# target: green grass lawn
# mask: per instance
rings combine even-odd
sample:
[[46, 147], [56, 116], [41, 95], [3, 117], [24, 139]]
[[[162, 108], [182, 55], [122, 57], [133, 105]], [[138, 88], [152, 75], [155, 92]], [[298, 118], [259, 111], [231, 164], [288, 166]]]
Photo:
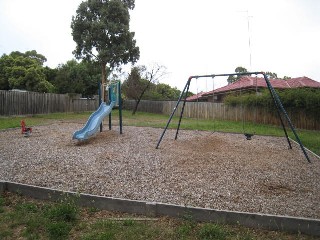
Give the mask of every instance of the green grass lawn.
[[95, 208], [81, 208], [76, 205], [77, 199], [65, 197], [60, 201], [56, 202], [52, 202], [36, 200], [24, 197], [11, 193], [5, 193], [0, 198], [0, 239], [57, 239], [104, 240], [115, 239], [122, 240], [151, 239], [164, 240], [173, 239], [208, 240], [212, 239], [219, 240], [231, 239], [238, 240], [271, 239], [281, 239], [285, 240], [302, 239], [310, 240], [315, 238], [305, 235], [246, 228], [239, 226], [222, 225], [213, 223], [197, 223], [189, 216], [183, 216], [179, 219], [166, 218], [166, 217], [147, 219], [143, 216], [115, 213], [110, 212], [103, 210], [101, 211]]
[[[276, 126], [259, 124], [247, 123], [231, 121], [207, 120], [202, 119], [182, 118], [181, 129], [213, 131], [240, 133], [248, 132], [249, 133], [254, 133], [258, 135], [284, 136], [283, 130], [280, 126]], [[20, 127], [20, 120], [25, 119], [27, 126], [33, 126], [47, 124], [56, 121], [79, 121], [85, 123], [92, 112], [86, 112], [82, 113], [58, 113], [43, 115], [38, 115], [23, 117], [0, 117], [0, 129], [16, 128]], [[132, 116], [131, 111], [123, 111], [123, 124], [130, 126], [143, 126], [163, 128], [167, 123], [169, 116], [165, 115], [139, 112]], [[303, 144], [309, 149], [318, 155], [320, 155], [320, 131], [314, 131], [297, 129], [297, 132]], [[113, 110], [113, 123], [118, 125], [118, 110]], [[172, 128], [176, 128], [178, 123], [178, 117], [174, 117], [169, 127]], [[292, 139], [296, 140], [289, 127], [287, 128], [288, 134]]]

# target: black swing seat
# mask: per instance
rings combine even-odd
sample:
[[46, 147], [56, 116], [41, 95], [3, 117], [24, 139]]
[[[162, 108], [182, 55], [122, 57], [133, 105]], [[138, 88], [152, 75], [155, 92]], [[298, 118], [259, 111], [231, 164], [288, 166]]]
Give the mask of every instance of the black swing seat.
[[251, 140], [252, 138], [253, 135], [254, 137], [254, 134], [246, 133], [244, 133], [245, 136], [247, 140]]

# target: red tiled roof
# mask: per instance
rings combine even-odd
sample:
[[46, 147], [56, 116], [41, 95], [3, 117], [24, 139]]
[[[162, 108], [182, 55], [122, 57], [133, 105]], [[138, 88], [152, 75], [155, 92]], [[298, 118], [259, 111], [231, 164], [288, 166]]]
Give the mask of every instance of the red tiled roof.
[[320, 88], [320, 82], [315, 81], [307, 77], [300, 77], [296, 78], [288, 79], [287, 81], [291, 88], [308, 87], [316, 88]]
[[[266, 82], [264, 78], [252, 77], [248, 76], [244, 76], [237, 81], [233, 83], [214, 90], [214, 94], [227, 92], [232, 91], [249, 89], [262, 88], [267, 88]], [[292, 88], [307, 87], [316, 88], [320, 88], [320, 82], [316, 81], [304, 76], [305, 77], [292, 78], [287, 80], [277, 79], [268, 79], [273, 87], [279, 89]], [[187, 98], [187, 101], [194, 101], [202, 97], [206, 96], [211, 95], [213, 91], [207, 92], [201, 92], [197, 94]]]
[[186, 101], [193, 101], [197, 100], [197, 99], [202, 97], [204, 93], [205, 94], [206, 93], [201, 91], [200, 93], [196, 94], [186, 98]]
[[[233, 83], [220, 88], [214, 90], [214, 93], [221, 93], [238, 90], [250, 89], [259, 88], [267, 88], [267, 86], [264, 78], [259, 78], [247, 76], [244, 76], [237, 81]], [[287, 80], [277, 79], [269, 79], [271, 85], [275, 88], [281, 89], [290, 88], [307, 87], [320, 88], [320, 82], [318, 82], [306, 77], [301, 77], [297, 78], [292, 78]], [[202, 94], [204, 95], [208, 95], [212, 94], [213, 90], [209, 92]]]

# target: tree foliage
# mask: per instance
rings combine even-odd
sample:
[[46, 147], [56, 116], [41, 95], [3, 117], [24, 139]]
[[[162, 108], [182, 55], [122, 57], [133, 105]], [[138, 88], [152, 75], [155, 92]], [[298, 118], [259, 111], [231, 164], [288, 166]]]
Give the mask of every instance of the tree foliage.
[[[284, 107], [290, 109], [303, 109], [307, 112], [319, 115], [320, 103], [320, 89], [308, 88], [292, 88], [294, 89], [276, 90], [278, 94]], [[257, 94], [249, 93], [238, 95], [229, 95], [225, 98], [224, 103], [231, 106], [239, 106], [241, 105], [253, 107], [267, 107], [274, 111], [275, 106], [272, 98], [269, 91], [266, 89], [258, 95]]]
[[[171, 100], [174, 101], [178, 99], [181, 93], [182, 92], [175, 87], [174, 88], [167, 84], [161, 83], [150, 83], [149, 87], [145, 92], [141, 99], [144, 100], [155, 100], [167, 101]], [[122, 85], [122, 90], [125, 97], [125, 98], [130, 99], [137, 100], [135, 99], [136, 95], [131, 93], [135, 92], [133, 91], [129, 91], [128, 86], [129, 88], [128, 84], [127, 79]], [[149, 83], [145, 80], [140, 78], [140, 86], [136, 89], [138, 89], [142, 90], [144, 85], [145, 86]], [[193, 95], [193, 93], [190, 94]]]
[[149, 89], [145, 94], [142, 99], [151, 100], [172, 100], [176, 101], [179, 98], [181, 91], [176, 88], [177, 87], [172, 88], [171, 86], [167, 84], [161, 83], [156, 84], [152, 83]]
[[88, 96], [97, 95], [98, 85], [101, 78], [101, 74], [99, 66], [91, 62], [83, 61], [79, 63], [75, 60], [68, 61], [64, 64], [60, 64], [57, 68], [53, 69], [47, 66], [43, 68], [43, 63], [47, 60], [43, 55], [39, 54], [34, 50], [23, 53], [16, 51], [13, 52], [8, 55], [4, 54], [0, 59], [0, 89], [4, 90], [17, 89], [40, 92], [71, 93], [77, 93], [87, 97]]
[[43, 67], [43, 63], [47, 60], [43, 55], [39, 54], [34, 50], [23, 53], [19, 52], [20, 51], [15, 51], [8, 55], [4, 54], [0, 59], [0, 89], [6, 90], [13, 89], [24, 89], [29, 91], [48, 92], [54, 92], [54, 86], [48, 81], [47, 81], [45, 68]]
[[[265, 72], [265, 73], [269, 79], [273, 79], [286, 80], [291, 78], [287, 76], [282, 77], [284, 78], [282, 79], [278, 78], [277, 73], [271, 72], [269, 71]], [[239, 80], [243, 75], [231, 75], [233, 76], [229, 76], [227, 80], [228, 84], [230, 84]], [[246, 73], [248, 72], [246, 68], [240, 66], [235, 69], [235, 73]]]
[[44, 73], [46, 77], [46, 80], [51, 83], [53, 84], [56, 76], [57, 74], [58, 69], [56, 68], [51, 68], [47, 66], [45, 67], [44, 68]]
[[272, 72], [267, 72], [265, 73], [269, 79], [278, 79], [278, 77], [276, 73]]
[[143, 71], [143, 67], [141, 66], [136, 66], [132, 68], [130, 74], [129, 74], [127, 79], [123, 82], [122, 87], [122, 91], [126, 98], [131, 99], [137, 100], [146, 85], [146, 81], [142, 81], [141, 72]]
[[56, 76], [54, 80], [54, 84], [56, 88], [58, 93], [77, 93], [87, 97], [97, 94], [98, 85], [100, 78], [101, 74], [100, 73], [100, 69], [90, 62], [83, 61], [79, 63], [75, 60], [70, 60], [65, 63], [58, 66]]
[[[243, 76], [241, 75], [230, 75], [227, 80], [228, 84], [230, 84], [237, 81], [238, 80]], [[248, 72], [246, 68], [240, 66], [235, 69], [235, 73], [244, 73]]]
[[135, 0], [124, 0], [122, 1], [129, 9], [133, 10], [135, 6]]
[[76, 58], [80, 59], [95, 60], [100, 64], [101, 70], [102, 83], [106, 83], [106, 76], [107, 78], [106, 68], [111, 70], [123, 64], [134, 63], [139, 59], [140, 53], [133, 35], [136, 33], [129, 31], [129, 23], [130, 19], [129, 10], [134, 8], [134, 0], [88, 0], [81, 3], [76, 12], [76, 16], [73, 16], [71, 26], [73, 39], [76, 43], [76, 48], [74, 52]]
[[136, 102], [136, 104], [133, 110], [133, 115], [137, 111], [138, 105], [145, 95], [147, 91], [150, 87], [151, 86], [159, 81], [159, 79], [163, 77], [166, 73], [166, 69], [164, 66], [154, 63], [148, 70], [146, 66], [136, 66], [131, 69], [131, 72], [126, 80], [124, 81], [123, 86], [123, 91], [126, 96], [130, 99], [134, 99]]

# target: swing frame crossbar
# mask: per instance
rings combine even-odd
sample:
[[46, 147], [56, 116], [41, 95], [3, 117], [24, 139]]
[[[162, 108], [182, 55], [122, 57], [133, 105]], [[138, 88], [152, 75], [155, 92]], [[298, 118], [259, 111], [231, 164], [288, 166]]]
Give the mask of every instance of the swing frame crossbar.
[[183, 101], [183, 103], [179, 118], [178, 126], [177, 127], [175, 136], [175, 140], [177, 140], [185, 107], [187, 97], [192, 79], [205, 78], [210, 78], [214, 79], [216, 77], [224, 77], [233, 76], [238, 75], [236, 76], [257, 75], [262, 75], [267, 85], [269, 91], [277, 110], [278, 116], [280, 120], [284, 133], [288, 143], [289, 148], [292, 149], [292, 147], [284, 122], [282, 118], [281, 113], [283, 114], [300, 147], [305, 157], [309, 163], [312, 163], [296, 131], [288, 114], [284, 108], [280, 98], [271, 84], [265, 72], [246, 72], [244, 73], [234, 73], [220, 74], [198, 75], [190, 76], [187, 81], [186, 85], [181, 93], [177, 102], [162, 133], [160, 137], [156, 146], [156, 149], [158, 149], [162, 140], [171, 121], [181, 101]]

